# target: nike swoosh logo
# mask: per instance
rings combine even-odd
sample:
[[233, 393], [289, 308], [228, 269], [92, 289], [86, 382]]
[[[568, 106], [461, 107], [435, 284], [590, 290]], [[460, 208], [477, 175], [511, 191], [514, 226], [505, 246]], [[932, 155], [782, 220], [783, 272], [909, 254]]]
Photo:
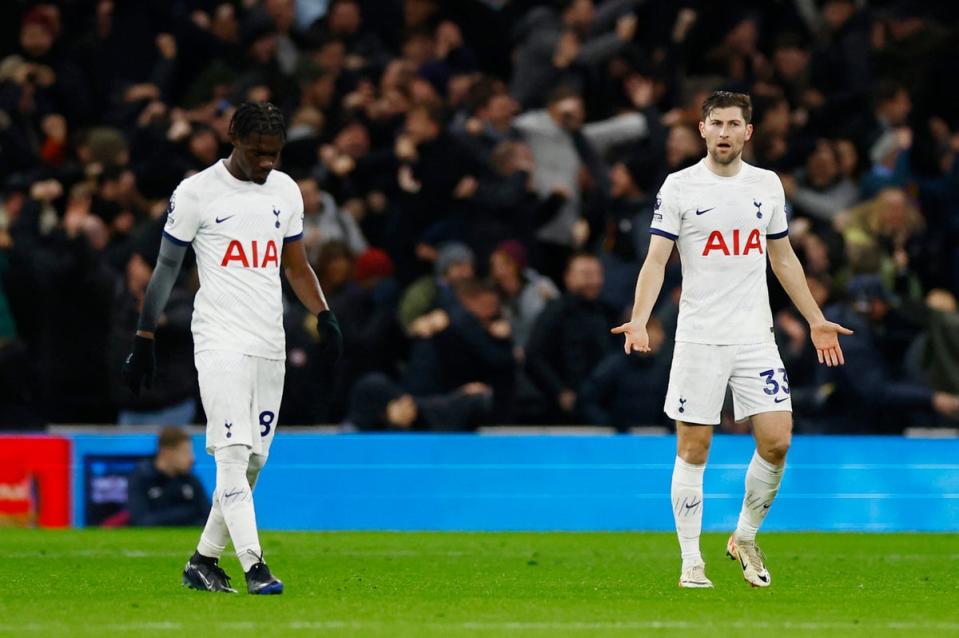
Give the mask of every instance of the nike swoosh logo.
[[687, 510], [691, 509], [701, 504], [702, 501], [700, 501], [690, 504], [686, 504], [685, 506]]
[[790, 397], [786, 397], [782, 398], [775, 398], [774, 401], [776, 403], [780, 403], [788, 400], [789, 398]]
[[737, 552], [737, 554], [743, 570], [747, 569], [747, 565], [740, 552]]
[[227, 499], [240, 494], [242, 493], [241, 489], [233, 492], [227, 492], [223, 494], [223, 497]]
[[768, 582], [768, 577], [760, 574], [756, 576], [763, 582], [766, 583]]
[[696, 216], [701, 215], [706, 213], [714, 209], [715, 207], [703, 210], [696, 209]]
[[221, 223], [230, 219], [236, 215], [232, 215], [222, 218], [216, 217], [215, 221], [217, 224]]

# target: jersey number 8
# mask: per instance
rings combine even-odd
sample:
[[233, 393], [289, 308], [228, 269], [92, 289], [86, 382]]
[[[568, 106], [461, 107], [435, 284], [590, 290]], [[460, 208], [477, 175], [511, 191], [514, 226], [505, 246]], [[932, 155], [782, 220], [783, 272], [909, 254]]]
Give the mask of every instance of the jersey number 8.
[[259, 423], [261, 427], [261, 437], [266, 437], [270, 432], [272, 428], [272, 425], [275, 419], [275, 414], [270, 411], [265, 411], [260, 413], [259, 418]]

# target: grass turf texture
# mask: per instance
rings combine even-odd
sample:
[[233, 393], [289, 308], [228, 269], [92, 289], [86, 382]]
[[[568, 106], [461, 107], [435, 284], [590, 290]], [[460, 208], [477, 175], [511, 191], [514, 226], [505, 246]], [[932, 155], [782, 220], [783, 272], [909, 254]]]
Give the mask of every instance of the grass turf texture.
[[288, 586], [283, 596], [253, 597], [246, 595], [240, 566], [229, 551], [222, 562], [241, 595], [197, 593], [180, 586], [180, 572], [197, 539], [198, 530], [0, 530], [0, 636], [315, 636], [693, 636], [699, 638], [717, 636], [959, 636], [959, 543], [955, 535], [760, 534], [774, 583], [769, 590], [754, 590], [744, 583], [738, 566], [724, 557], [726, 535], [706, 534], [702, 544], [714, 590], [679, 590], [679, 553], [673, 533], [262, 533], [269, 565]]

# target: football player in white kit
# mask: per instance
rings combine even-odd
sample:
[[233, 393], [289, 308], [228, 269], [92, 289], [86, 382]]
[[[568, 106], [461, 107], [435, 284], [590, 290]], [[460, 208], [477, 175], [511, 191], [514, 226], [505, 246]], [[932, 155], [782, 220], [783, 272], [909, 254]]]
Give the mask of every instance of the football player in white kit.
[[282, 322], [281, 265], [296, 296], [318, 319], [320, 360], [331, 366], [342, 353], [342, 336], [303, 247], [303, 202], [297, 184], [286, 174], [274, 169], [285, 141], [283, 114], [271, 103], [243, 103], [231, 119], [230, 134], [234, 149], [229, 157], [182, 181], [171, 198], [157, 265], [147, 290], [132, 353], [123, 365], [123, 377], [133, 392], [151, 383], [154, 371], [154, 332], [189, 245], [195, 249], [201, 285], [195, 299], [192, 326], [200, 392], [207, 419], [206, 448], [216, 461], [216, 482], [212, 508], [196, 550], [183, 571], [183, 584], [198, 590], [236, 593], [218, 560], [230, 539], [246, 576], [247, 589], [250, 594], [280, 594], [284, 584], [272, 574], [263, 559], [256, 526], [252, 489], [267, 458], [276, 429], [285, 373], [285, 336]]
[[755, 540], [758, 529], [778, 491], [791, 438], [792, 421], [789, 382], [775, 342], [766, 281], [767, 252], [772, 270], [808, 324], [819, 361], [829, 366], [844, 364], [838, 336], [852, 334], [848, 329], [826, 320], [809, 291], [801, 265], [789, 242], [783, 186], [775, 173], [749, 165], [740, 156], [752, 133], [750, 96], [720, 91], [705, 99], [699, 129], [708, 149], [700, 163], [667, 176], [656, 201], [648, 255], [639, 274], [630, 322], [612, 329], [613, 334], [625, 334], [625, 352], [649, 352], [647, 323], [663, 282], [664, 270], [675, 243], [682, 265], [682, 287], [675, 347], [664, 412], [677, 423], [677, 451], [672, 478], [671, 499], [682, 556], [680, 587], [712, 587], [699, 548], [703, 508], [703, 477], [714, 427], [719, 421], [727, 386], [732, 388], [736, 420], [751, 419], [756, 448], [746, 474], [745, 495], [736, 530], [727, 541], [727, 554], [738, 561], [746, 582], [755, 587], [768, 587], [772, 580]]

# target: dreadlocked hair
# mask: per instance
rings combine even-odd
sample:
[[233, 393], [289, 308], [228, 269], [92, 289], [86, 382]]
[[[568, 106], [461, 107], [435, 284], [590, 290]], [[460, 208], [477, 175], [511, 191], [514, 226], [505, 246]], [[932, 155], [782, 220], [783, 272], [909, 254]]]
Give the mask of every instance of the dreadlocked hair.
[[231, 120], [229, 130], [230, 136], [239, 139], [244, 139], [251, 135], [273, 135], [278, 136], [285, 141], [286, 137], [286, 129], [283, 115], [277, 107], [269, 102], [243, 102], [236, 110]]

